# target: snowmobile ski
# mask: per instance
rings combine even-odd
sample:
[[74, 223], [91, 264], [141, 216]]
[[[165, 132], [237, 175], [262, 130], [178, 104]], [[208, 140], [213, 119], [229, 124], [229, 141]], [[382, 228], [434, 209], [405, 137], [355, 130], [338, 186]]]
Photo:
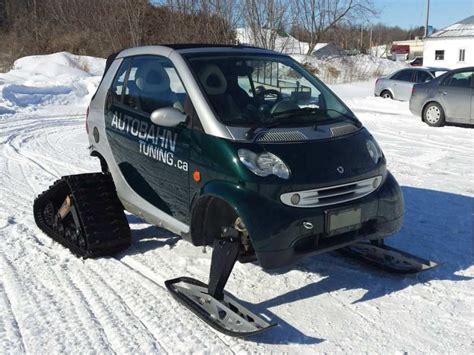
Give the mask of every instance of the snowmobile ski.
[[258, 334], [276, 325], [255, 314], [240, 304], [236, 298], [227, 292], [225, 292], [222, 300], [219, 300], [209, 294], [208, 285], [198, 280], [187, 277], [182, 277], [171, 280], [167, 280], [165, 284], [173, 297], [181, 304], [190, 310], [202, 320], [218, 331], [230, 336], [239, 337], [245, 337]]
[[397, 249], [384, 244], [383, 240], [371, 242], [358, 242], [346, 247], [339, 249], [341, 253], [361, 260], [369, 263], [375, 266], [383, 268], [390, 272], [407, 274], [420, 272], [429, 270], [439, 265], [436, 262], [428, 260], [422, 258]]
[[258, 334], [275, 325], [255, 314], [240, 304], [236, 298], [223, 289], [238, 258], [241, 244], [240, 232], [234, 228], [230, 227], [223, 229], [221, 236], [214, 241], [209, 281], [209, 285], [197, 280], [187, 277], [182, 277], [166, 281], [165, 285], [175, 299], [190, 310], [202, 320], [215, 329], [229, 336], [244, 337]]
[[121, 203], [116, 194], [115, 187], [110, 175], [99, 173], [65, 176], [58, 180], [54, 184], [35, 199], [33, 209], [36, 223], [41, 230], [53, 239], [69, 249], [78, 256], [86, 258], [110, 255], [128, 248], [131, 242], [131, 235], [127, 219]]

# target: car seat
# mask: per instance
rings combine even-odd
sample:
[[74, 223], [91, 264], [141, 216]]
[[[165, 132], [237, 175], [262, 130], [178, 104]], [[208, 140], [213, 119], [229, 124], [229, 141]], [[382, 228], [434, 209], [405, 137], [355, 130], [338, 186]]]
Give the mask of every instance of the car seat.
[[206, 64], [199, 72], [199, 78], [202, 84], [212, 106], [220, 118], [224, 120], [233, 120], [239, 117], [241, 113], [238, 105], [228, 90], [228, 83], [221, 69], [215, 64]]
[[137, 108], [145, 112], [150, 113], [157, 109], [165, 107], [174, 107], [177, 102], [179, 101], [175, 93], [170, 90], [170, 79], [164, 68], [156, 61], [148, 60], [138, 67], [135, 77], [135, 85], [138, 90], [135, 104]]

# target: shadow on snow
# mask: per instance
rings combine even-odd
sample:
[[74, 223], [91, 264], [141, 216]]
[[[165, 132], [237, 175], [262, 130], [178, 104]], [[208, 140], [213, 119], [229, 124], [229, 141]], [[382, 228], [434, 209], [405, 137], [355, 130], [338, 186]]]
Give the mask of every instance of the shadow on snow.
[[[473, 243], [474, 233], [472, 219], [474, 204], [474, 198], [461, 195], [411, 187], [402, 187], [405, 200], [405, 222], [399, 234], [387, 240], [387, 244], [424, 258], [438, 262], [440, 265], [436, 268], [423, 273], [408, 275], [391, 274], [360, 262], [334, 253], [330, 253], [311, 257], [290, 266], [269, 272], [268, 276], [284, 274], [293, 269], [320, 275], [322, 279], [298, 289], [289, 291], [257, 304], [241, 303], [251, 309], [264, 311], [278, 326], [269, 331], [248, 339], [263, 343], [292, 343], [315, 344], [325, 340], [307, 336], [272, 313], [267, 309], [338, 290], [367, 290], [360, 299], [352, 301], [353, 304], [379, 298], [420, 283], [425, 284], [436, 280], [467, 281], [473, 278], [457, 274], [473, 265], [474, 258]], [[141, 252], [166, 245], [173, 246], [180, 238], [172, 233], [156, 227], [148, 227], [144, 229], [133, 231], [134, 243]], [[129, 216], [129, 223], [144, 223], [136, 217]]]

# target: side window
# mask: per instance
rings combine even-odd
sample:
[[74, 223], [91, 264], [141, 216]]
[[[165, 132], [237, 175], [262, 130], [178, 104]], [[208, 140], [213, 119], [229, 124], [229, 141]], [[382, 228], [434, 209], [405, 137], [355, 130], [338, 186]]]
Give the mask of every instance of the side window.
[[125, 59], [122, 63], [120, 67], [117, 72], [111, 88], [110, 91], [112, 97], [115, 102], [121, 102], [123, 91], [124, 93], [124, 86], [128, 69], [129, 67], [130, 61], [129, 59]]
[[417, 74], [417, 78], [416, 82], [419, 83], [427, 82], [428, 81], [432, 80], [433, 77], [427, 72], [423, 71], [418, 71]]
[[391, 79], [402, 81], [411, 82], [413, 77], [413, 70], [403, 70], [396, 74], [395, 74], [393, 78]]
[[239, 87], [243, 90], [251, 97], [253, 97], [253, 93], [252, 91], [251, 84], [250, 80], [248, 76], [239, 76], [237, 80], [238, 84]]
[[435, 60], [444, 60], [444, 56], [445, 52], [444, 50], [436, 50], [435, 53]]
[[178, 75], [171, 62], [166, 58], [154, 56], [145, 56], [143, 57], [134, 57], [130, 65], [130, 70], [126, 84], [123, 103], [131, 108], [135, 109], [147, 114], [151, 114], [156, 109], [168, 107], [172, 107], [184, 112], [184, 103], [186, 96], [186, 92]]
[[446, 78], [444, 79], [443, 84], [444, 86], [457, 87], [464, 88], [468, 88], [471, 86], [471, 82], [474, 74], [474, 72], [470, 71], [466, 72], [459, 72], [452, 74]]

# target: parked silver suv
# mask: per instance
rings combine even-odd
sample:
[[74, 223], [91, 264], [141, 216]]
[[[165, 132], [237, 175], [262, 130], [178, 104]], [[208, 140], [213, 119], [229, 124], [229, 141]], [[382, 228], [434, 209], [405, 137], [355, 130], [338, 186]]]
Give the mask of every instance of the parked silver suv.
[[375, 96], [380, 96], [384, 98], [388, 98], [403, 101], [407, 101], [410, 99], [412, 88], [415, 83], [421, 83], [430, 81], [440, 75], [449, 70], [444, 68], [430, 68], [412, 68], [402, 69], [384, 77], [378, 78], [375, 85], [375, 90], [374, 92]]

